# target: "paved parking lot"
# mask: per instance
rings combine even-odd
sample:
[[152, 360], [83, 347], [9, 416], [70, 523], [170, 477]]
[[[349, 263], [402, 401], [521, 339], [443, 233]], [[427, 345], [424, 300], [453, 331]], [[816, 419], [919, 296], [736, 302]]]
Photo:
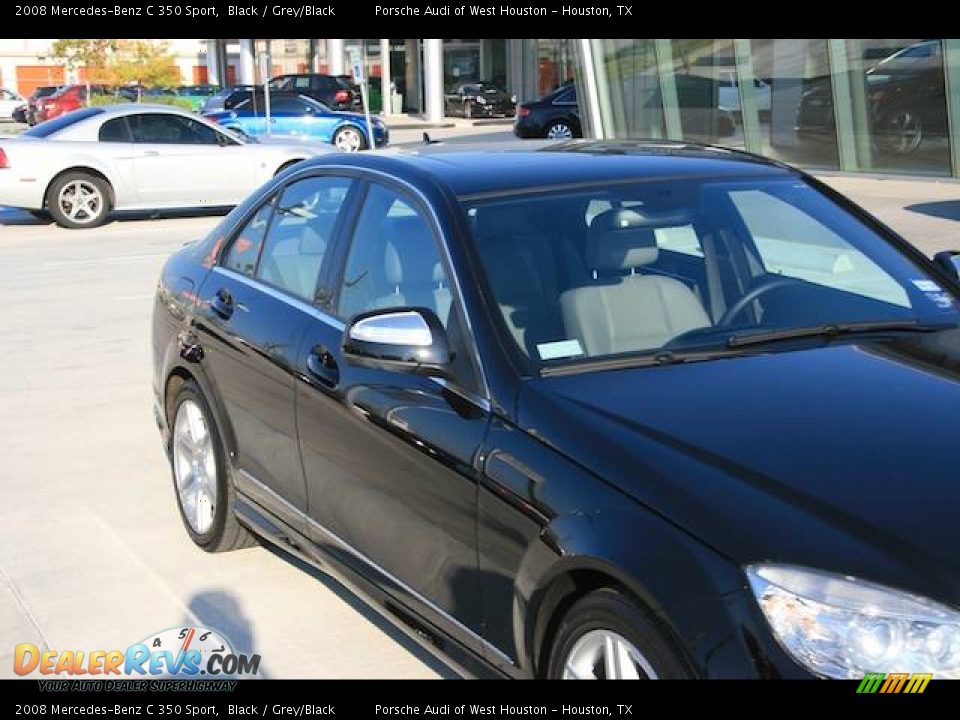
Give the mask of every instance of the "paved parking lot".
[[[184, 242], [202, 235], [219, 220], [214, 216], [118, 221], [94, 231], [69, 231], [37, 223], [25, 214], [0, 209], [0, 309], [4, 351], [0, 356], [0, 583], [0, 677], [12, 676], [12, 646], [23, 641], [60, 649], [120, 649], [161, 629], [189, 622], [221, 629], [239, 648], [261, 653], [264, 673], [273, 677], [450, 677], [452, 673], [334, 582], [262, 547], [223, 555], [209, 555], [195, 549], [180, 526], [168, 472], [151, 416], [149, 321], [154, 284], [164, 258]], [[960, 245], [960, 184], [841, 177], [828, 180], [873, 210], [928, 252]], [[486, 139], [501, 139], [502, 130], [492, 129]]]

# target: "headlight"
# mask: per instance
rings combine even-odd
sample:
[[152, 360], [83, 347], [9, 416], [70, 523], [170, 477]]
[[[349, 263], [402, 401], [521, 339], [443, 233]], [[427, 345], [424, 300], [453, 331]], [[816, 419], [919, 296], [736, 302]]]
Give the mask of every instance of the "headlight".
[[860, 678], [869, 672], [932, 672], [936, 678], [960, 679], [960, 612], [924, 598], [853, 578], [782, 565], [757, 565], [746, 568], [752, 590], [778, 641], [796, 661], [816, 674], [836, 678]]
[[481, 105], [486, 104], [486, 100], [483, 96], [479, 96], [477, 97], [476, 98], [476, 102]]

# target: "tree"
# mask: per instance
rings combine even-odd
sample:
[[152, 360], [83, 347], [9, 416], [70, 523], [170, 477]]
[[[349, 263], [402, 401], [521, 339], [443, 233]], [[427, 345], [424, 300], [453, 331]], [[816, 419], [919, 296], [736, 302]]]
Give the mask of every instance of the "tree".
[[135, 84], [139, 87], [167, 87], [179, 85], [181, 78], [175, 57], [170, 53], [168, 44], [141, 40], [124, 40], [119, 42], [109, 64], [109, 73], [112, 84]]
[[61, 60], [70, 71], [84, 69], [83, 78], [88, 90], [87, 97], [89, 102], [89, 87], [91, 83], [101, 83], [106, 82], [109, 75], [108, 63], [112, 55], [117, 49], [119, 41], [111, 39], [58, 39], [52, 43], [50, 54], [53, 58]]

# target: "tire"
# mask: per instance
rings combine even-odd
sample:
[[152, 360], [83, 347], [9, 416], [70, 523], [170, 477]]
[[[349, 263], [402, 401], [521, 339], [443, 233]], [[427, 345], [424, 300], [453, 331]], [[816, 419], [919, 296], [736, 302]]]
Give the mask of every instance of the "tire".
[[333, 145], [339, 150], [345, 152], [356, 152], [365, 149], [366, 145], [363, 133], [357, 128], [353, 126], [345, 126], [338, 129], [334, 135], [332, 141]]
[[[102, 178], [83, 172], [70, 172], [56, 178], [49, 188], [46, 199], [46, 207], [54, 221], [62, 227], [73, 229], [85, 229], [99, 226], [107, 219], [110, 209], [110, 187]], [[79, 206], [76, 199], [79, 192]]]
[[[690, 677], [682, 661], [644, 610], [630, 597], [613, 588], [604, 588], [590, 593], [578, 600], [564, 616], [554, 637], [547, 667], [547, 677], [554, 679], [606, 679], [609, 675], [621, 679], [677, 679]], [[615, 659], [619, 659], [620, 672], [618, 677]]]
[[880, 150], [888, 155], [901, 156], [908, 156], [917, 150], [923, 142], [924, 136], [924, 126], [921, 114], [909, 106], [904, 106], [885, 112], [881, 117], [877, 126], [877, 142]]
[[[234, 512], [236, 493], [227, 471], [220, 435], [207, 402], [195, 382], [187, 381], [181, 388], [174, 402], [171, 414], [171, 435], [168, 455], [171, 467], [175, 497], [182, 520], [189, 536], [197, 546], [208, 552], [223, 552], [250, 546], [256, 543], [255, 537], [239, 523]], [[202, 421], [202, 429], [197, 421]]]
[[279, 175], [294, 165], [295, 165], [303, 160], [296, 160], [290, 161], [285, 163], [278, 168], [274, 175], [275, 177]]
[[576, 132], [571, 124], [563, 120], [557, 120], [551, 122], [548, 126], [545, 132], [545, 137], [549, 139], [558, 140], [566, 140], [576, 138]]

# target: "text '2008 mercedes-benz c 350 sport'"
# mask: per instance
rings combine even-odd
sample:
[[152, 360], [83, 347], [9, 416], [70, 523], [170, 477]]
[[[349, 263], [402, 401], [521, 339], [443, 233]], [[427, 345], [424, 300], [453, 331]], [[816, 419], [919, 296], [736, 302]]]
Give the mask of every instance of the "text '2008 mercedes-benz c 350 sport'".
[[553, 678], [861, 677], [869, 671], [921, 672], [960, 678], [960, 495], [944, 451], [954, 443], [960, 404], [960, 316], [956, 270], [946, 254], [933, 263], [866, 213], [802, 172], [743, 153], [676, 143], [574, 142], [537, 151], [316, 157], [278, 176], [237, 207], [208, 237], [175, 253], [162, 269], [153, 320], [155, 410], [172, 466], [176, 500], [190, 538], [207, 551], [230, 550], [263, 538], [335, 575], [466, 673]]

